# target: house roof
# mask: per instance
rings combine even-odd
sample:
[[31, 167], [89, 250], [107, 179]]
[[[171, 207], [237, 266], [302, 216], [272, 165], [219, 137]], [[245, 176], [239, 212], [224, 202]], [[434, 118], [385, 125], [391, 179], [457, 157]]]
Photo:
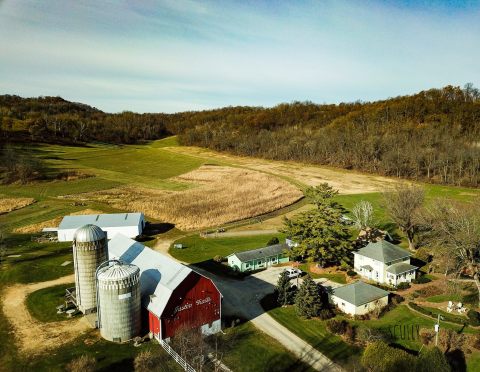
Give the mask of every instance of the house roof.
[[252, 250], [240, 252], [236, 252], [226, 257], [234, 255], [242, 262], [247, 262], [255, 259], [259, 259], [274, 256], [281, 254], [285, 251], [290, 249], [287, 244], [283, 243], [284, 244], [278, 244]]
[[162, 314], [170, 298], [172, 293], [193, 270], [186, 266], [135, 241], [121, 234], [117, 234], [108, 242], [109, 259], [118, 259], [123, 262], [138, 266], [140, 270], [140, 285], [142, 300], [148, 310], [160, 317]]
[[389, 242], [383, 240], [375, 243], [370, 242], [366, 247], [362, 248], [356, 253], [363, 256], [379, 261], [384, 263], [404, 258], [410, 257], [412, 255], [405, 250]]
[[368, 284], [361, 281], [357, 281], [357, 282], [333, 289], [333, 295], [339, 298], [356, 306], [363, 305], [389, 295], [389, 292], [374, 286]]
[[417, 270], [419, 268], [417, 267], [407, 263], [400, 262], [400, 263], [395, 264], [388, 267], [387, 267], [386, 271], [388, 272], [396, 275], [413, 270]]
[[76, 229], [88, 224], [92, 224], [100, 227], [101, 228], [115, 227], [130, 226], [138, 226], [143, 217], [143, 213], [119, 213], [115, 214], [99, 214], [79, 215], [65, 216], [62, 220], [59, 226], [59, 230], [66, 229]]

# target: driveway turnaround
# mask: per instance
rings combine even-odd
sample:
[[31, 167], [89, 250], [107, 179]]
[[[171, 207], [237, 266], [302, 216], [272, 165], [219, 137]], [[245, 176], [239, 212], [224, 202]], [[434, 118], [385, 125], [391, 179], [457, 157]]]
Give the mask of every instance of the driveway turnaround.
[[202, 274], [212, 279], [224, 296], [222, 313], [234, 316], [243, 317], [249, 320], [259, 329], [281, 343], [284, 347], [290, 351], [301, 361], [308, 364], [313, 368], [319, 371], [332, 372], [343, 371], [341, 367], [336, 364], [323, 354], [289, 330], [280, 324], [264, 311], [259, 302], [266, 295], [273, 292], [279, 275], [287, 267], [272, 267], [260, 272], [250, 275], [243, 280], [239, 280], [222, 277], [213, 274], [207, 271], [194, 267], [193, 268]]

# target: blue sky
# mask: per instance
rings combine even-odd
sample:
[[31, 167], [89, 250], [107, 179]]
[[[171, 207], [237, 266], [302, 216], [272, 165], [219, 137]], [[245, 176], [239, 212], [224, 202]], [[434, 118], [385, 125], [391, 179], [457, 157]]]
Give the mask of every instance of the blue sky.
[[70, 100], [87, 103], [108, 112], [128, 110], [140, 112], [172, 112], [203, 109], [233, 105], [271, 106], [283, 102], [310, 100], [317, 103], [381, 99], [450, 84], [463, 85], [469, 81], [480, 87], [480, 1], [272, 1], [267, 1], [119, 0], [106, 1], [68, 0], [0, 0], [0, 94], [17, 94], [23, 96], [58, 95]]

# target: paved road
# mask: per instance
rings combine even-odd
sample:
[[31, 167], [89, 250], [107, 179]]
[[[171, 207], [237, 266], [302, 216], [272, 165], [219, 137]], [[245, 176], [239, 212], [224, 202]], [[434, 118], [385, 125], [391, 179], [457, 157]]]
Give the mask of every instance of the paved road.
[[[285, 267], [273, 267], [255, 274], [251, 275], [243, 280], [238, 280], [221, 277], [195, 267], [196, 270], [211, 278], [215, 283], [224, 296], [222, 308], [224, 314], [244, 317], [252, 321], [255, 326], [279, 342], [302, 361], [310, 365], [315, 369], [319, 371], [342, 371], [341, 368], [316, 349], [289, 330], [280, 324], [264, 311], [258, 301], [266, 295], [273, 292], [279, 273], [285, 269]], [[338, 284], [326, 281], [325, 285], [338, 286]]]

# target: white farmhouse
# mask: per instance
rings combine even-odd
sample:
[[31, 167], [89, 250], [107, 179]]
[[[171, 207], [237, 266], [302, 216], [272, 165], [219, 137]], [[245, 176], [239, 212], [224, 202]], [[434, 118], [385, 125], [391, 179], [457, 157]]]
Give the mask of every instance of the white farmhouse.
[[417, 267], [410, 264], [410, 258], [411, 254], [405, 250], [389, 242], [384, 240], [374, 243], [370, 243], [365, 247], [354, 253], [354, 270], [361, 276], [367, 279], [390, 285], [395, 286], [402, 282], [410, 282], [415, 279]]
[[361, 281], [360, 281], [333, 289], [333, 292], [331, 296], [331, 301], [344, 313], [352, 315], [363, 315], [376, 309], [385, 307], [388, 303], [389, 292]]
[[65, 216], [62, 220], [57, 230], [58, 236], [58, 241], [73, 241], [74, 232], [79, 228], [88, 224], [92, 224], [97, 226], [107, 233], [107, 238], [111, 239], [115, 234], [120, 233], [130, 238], [134, 238], [141, 234], [145, 226], [145, 219], [143, 213], [117, 213], [115, 214], [101, 214], [79, 215]]

